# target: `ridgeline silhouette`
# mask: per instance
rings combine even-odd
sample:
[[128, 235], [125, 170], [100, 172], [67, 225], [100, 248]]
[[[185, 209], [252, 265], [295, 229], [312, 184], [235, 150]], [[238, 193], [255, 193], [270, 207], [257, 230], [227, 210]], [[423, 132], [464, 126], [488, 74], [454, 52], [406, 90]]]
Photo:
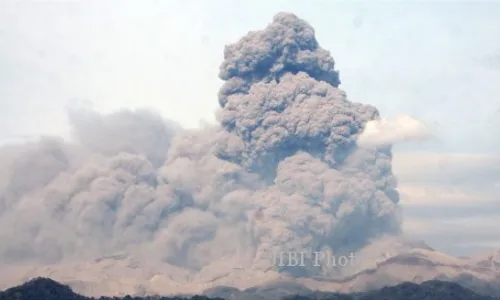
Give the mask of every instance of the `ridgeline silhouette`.
[[[219, 298], [221, 297], [211, 298], [201, 295], [197, 295], [190, 297], [165, 297], [159, 296], [133, 297], [128, 295], [123, 297], [100, 297], [99, 300], [186, 300], [244, 300], [256, 299], [263, 300], [267, 299], [302, 300], [472, 300], [496, 300], [500, 299], [488, 296], [482, 296], [455, 283], [439, 281], [428, 281], [421, 284], [409, 283], [405, 283], [390, 287], [386, 287], [376, 291], [352, 294], [344, 294], [325, 292], [313, 292], [308, 295], [279, 296], [275, 294], [266, 296], [254, 294], [256, 295], [251, 295], [252, 289], [245, 290], [246, 293], [227, 295], [227, 299]], [[19, 286], [8, 289], [0, 293], [0, 300], [92, 300], [97, 298], [86, 297], [73, 292], [70, 287], [47, 278], [35, 278]]]

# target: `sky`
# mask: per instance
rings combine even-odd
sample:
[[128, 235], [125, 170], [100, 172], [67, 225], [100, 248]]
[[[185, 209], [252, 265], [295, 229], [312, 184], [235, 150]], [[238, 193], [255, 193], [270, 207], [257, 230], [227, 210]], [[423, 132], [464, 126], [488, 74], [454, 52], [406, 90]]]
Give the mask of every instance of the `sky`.
[[394, 147], [394, 171], [399, 180], [406, 234], [424, 240], [437, 249], [459, 255], [500, 248], [500, 176], [500, 39], [500, 2], [473, 2], [387, 1], [383, 2], [289, 1], [172, 0], [168, 1], [90, 1], [0, 1], [0, 142], [7, 143], [44, 134], [69, 136], [66, 111], [69, 104], [85, 102], [102, 112], [111, 112], [123, 108], [150, 108], [186, 127], [196, 127], [203, 122], [214, 122], [218, 90], [223, 82], [217, 78], [225, 44], [234, 42], [249, 31], [263, 28], [278, 11], [292, 12], [309, 22], [316, 29], [316, 36], [322, 47], [331, 51], [340, 72], [341, 86], [350, 100], [375, 105], [386, 118], [403, 112], [423, 121], [432, 129], [435, 137], [425, 142], [404, 144]]

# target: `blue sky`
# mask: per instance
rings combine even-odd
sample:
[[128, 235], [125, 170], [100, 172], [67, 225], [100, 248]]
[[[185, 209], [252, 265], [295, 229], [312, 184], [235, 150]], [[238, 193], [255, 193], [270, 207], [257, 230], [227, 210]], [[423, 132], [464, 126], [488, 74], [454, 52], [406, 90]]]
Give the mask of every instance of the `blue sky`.
[[311, 23], [322, 47], [330, 50], [340, 72], [342, 87], [352, 101], [376, 105], [384, 116], [406, 113], [426, 122], [437, 136], [428, 142], [396, 146], [394, 168], [399, 178], [407, 234], [424, 239], [436, 248], [455, 254], [467, 254], [500, 246], [500, 135], [500, 2], [474, 2], [388, 1], [384, 2], [288, 1], [173, 0], [167, 1], [4, 1], [0, 5], [0, 140], [9, 141], [17, 137], [46, 133], [66, 135], [68, 130], [64, 108], [73, 100], [90, 100], [98, 111], [110, 112], [120, 108], [148, 107], [189, 127], [196, 127], [200, 120], [214, 121], [213, 113], [217, 106], [217, 92], [221, 84], [217, 76], [225, 44], [234, 42], [249, 31], [264, 28], [278, 11], [292, 12]]

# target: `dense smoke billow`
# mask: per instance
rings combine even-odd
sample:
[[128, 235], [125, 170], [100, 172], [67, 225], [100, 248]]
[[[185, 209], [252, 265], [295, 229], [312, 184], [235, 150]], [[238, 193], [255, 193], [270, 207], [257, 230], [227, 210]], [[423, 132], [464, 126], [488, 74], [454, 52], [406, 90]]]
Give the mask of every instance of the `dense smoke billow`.
[[[385, 235], [400, 234], [397, 184], [391, 169], [391, 145], [384, 141], [375, 147], [360, 147], [356, 141], [368, 122], [380, 119], [377, 109], [368, 105], [350, 102], [339, 88], [340, 80], [330, 53], [318, 46], [312, 26], [291, 14], [279, 13], [264, 30], [251, 32], [236, 43], [226, 47], [219, 77], [225, 81], [219, 93], [218, 125], [196, 130], [185, 130], [153, 113], [145, 111], [121, 111], [107, 116], [88, 110], [70, 110], [69, 115], [74, 141], [66, 142], [53, 138], [46, 138], [28, 144], [3, 147], [0, 156], [0, 260], [4, 263], [36, 262], [53, 263], [69, 260], [83, 260], [125, 251], [130, 255], [182, 267], [196, 272], [212, 267], [265, 269], [270, 267], [270, 256], [275, 251], [330, 251], [334, 253], [357, 251], [373, 239]], [[311, 275], [322, 270], [294, 268], [295, 275]]]

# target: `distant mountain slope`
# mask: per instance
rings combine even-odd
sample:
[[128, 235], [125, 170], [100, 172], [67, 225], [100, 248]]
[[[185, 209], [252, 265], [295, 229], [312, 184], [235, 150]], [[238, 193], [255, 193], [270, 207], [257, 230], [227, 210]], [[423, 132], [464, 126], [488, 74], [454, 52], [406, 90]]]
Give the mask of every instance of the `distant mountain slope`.
[[366, 253], [359, 253], [358, 257], [362, 258], [352, 270], [345, 268], [342, 276], [304, 277], [293, 277], [278, 273], [274, 270], [261, 270], [235, 269], [228, 272], [220, 272], [216, 278], [211, 279], [203, 274], [214, 274], [213, 270], [203, 270], [195, 277], [184, 269], [165, 264], [149, 264], [143, 261], [138, 261], [126, 255], [107, 257], [93, 261], [58, 264], [47, 266], [0, 266], [0, 289], [4, 289], [38, 277], [49, 277], [71, 287], [73, 291], [86, 296], [162, 295], [203, 294], [231, 299], [235, 299], [236, 295], [243, 296], [240, 291], [252, 291], [251, 295], [275, 293], [273, 297], [294, 294], [302, 294], [315, 290], [326, 292], [352, 293], [378, 290], [388, 286], [394, 286], [406, 282], [420, 283], [434, 280], [454, 282], [479, 294], [496, 297], [500, 297], [500, 270], [497, 266], [499, 262], [495, 254], [486, 254], [475, 257], [456, 257], [441, 253], [423, 245], [395, 240], [384, 240], [365, 248]]
[[[191, 296], [190, 300], [202, 300], [215, 299], [222, 300], [221, 296], [227, 297], [224, 299], [247, 300], [253, 299], [273, 300], [277, 299], [296, 300], [473, 300], [495, 300], [500, 299], [487, 296], [482, 296], [455, 283], [436, 281], [427, 281], [421, 284], [409, 283], [403, 283], [393, 287], [387, 287], [377, 291], [363, 293], [347, 294], [316, 292], [303, 288], [298, 295], [290, 295], [287, 289], [296, 290], [298, 286], [272, 284], [265, 287], [252, 288], [242, 291], [232, 288], [226, 288], [222, 287], [214, 289], [206, 296]], [[85, 300], [96, 299], [75, 294], [69, 287], [47, 278], [36, 278], [19, 286], [8, 289], [0, 293], [0, 300]], [[146, 298], [125, 296], [121, 298], [102, 297], [98, 299], [130, 300], [135, 299], [140, 300], [147, 299], [152, 300], [183, 299], [179, 297], [170, 297], [150, 296]]]

